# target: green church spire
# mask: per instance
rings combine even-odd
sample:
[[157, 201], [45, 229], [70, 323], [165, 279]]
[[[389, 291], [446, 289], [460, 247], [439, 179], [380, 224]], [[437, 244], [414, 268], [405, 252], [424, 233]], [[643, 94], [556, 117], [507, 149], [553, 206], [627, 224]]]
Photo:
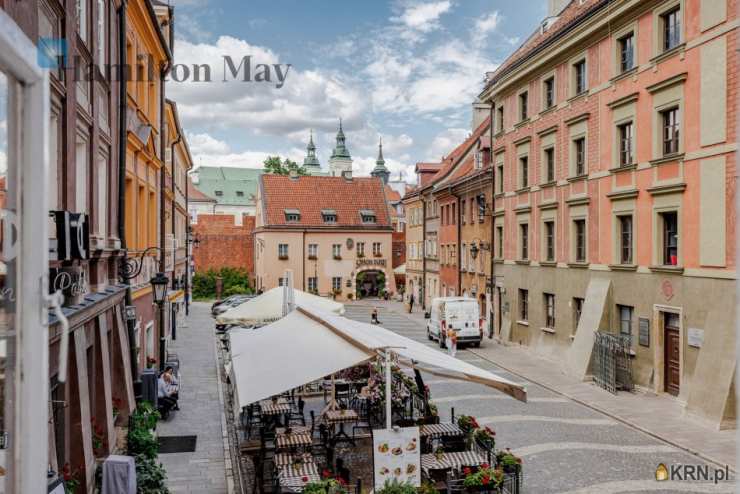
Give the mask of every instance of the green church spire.
[[390, 177], [390, 173], [385, 165], [385, 161], [383, 156], [382, 147], [382, 136], [379, 142], [379, 148], [378, 157], [376, 161], [376, 165], [372, 171], [370, 176], [376, 177], [380, 177], [386, 185]]
[[316, 147], [313, 141], [312, 132], [311, 129], [309, 142], [307, 146], [307, 154], [304, 159], [303, 166], [305, 167], [309, 167], [309, 171], [313, 167], [320, 170], [320, 163], [316, 155]]
[[339, 124], [339, 128], [338, 132], [336, 136], [336, 146], [333, 151], [331, 157], [333, 158], [337, 157], [342, 158], [351, 158], [350, 154], [346, 146], [344, 132], [343, 134], [342, 121], [340, 117]]

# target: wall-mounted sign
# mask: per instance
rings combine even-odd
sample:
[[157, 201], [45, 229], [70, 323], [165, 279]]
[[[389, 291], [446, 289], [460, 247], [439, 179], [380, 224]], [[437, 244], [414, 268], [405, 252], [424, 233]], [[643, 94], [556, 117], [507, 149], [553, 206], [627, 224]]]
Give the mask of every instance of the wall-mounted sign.
[[638, 341], [640, 346], [649, 347], [650, 345], [650, 320], [647, 318], [639, 318], [639, 329]]
[[361, 258], [356, 260], [356, 267], [358, 268], [362, 266], [371, 266], [386, 267], [386, 259], [373, 259]]
[[354, 242], [353, 239], [349, 238], [347, 238], [346, 242], [346, 246], [348, 250], [352, 250], [354, 246]]
[[50, 268], [49, 281], [49, 286], [50, 294], [60, 290], [64, 296], [64, 306], [74, 305], [79, 302], [82, 296], [86, 295], [89, 291], [88, 280], [86, 271], [78, 265], [73, 267], [57, 268]]
[[689, 327], [687, 331], [687, 337], [689, 346], [697, 348], [701, 348], [703, 344], [704, 336], [704, 330], [699, 328], [693, 328]]
[[662, 282], [661, 287], [661, 291], [663, 295], [667, 301], [671, 300], [674, 294], [674, 292], [672, 284], [670, 280], [667, 279]]
[[56, 228], [56, 239], [52, 239], [50, 249], [50, 256], [51, 260], [67, 261], [88, 259], [89, 255], [89, 218], [87, 214], [83, 213], [74, 213], [67, 211], [50, 211], [49, 214], [54, 220]]

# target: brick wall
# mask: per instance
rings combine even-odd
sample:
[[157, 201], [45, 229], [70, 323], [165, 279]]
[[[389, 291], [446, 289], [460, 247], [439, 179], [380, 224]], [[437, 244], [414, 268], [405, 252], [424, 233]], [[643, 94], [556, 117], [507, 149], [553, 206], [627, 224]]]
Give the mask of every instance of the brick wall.
[[194, 234], [199, 241], [193, 250], [195, 272], [202, 272], [212, 269], [219, 269], [224, 267], [245, 268], [252, 275], [254, 271], [253, 242], [253, 232], [255, 225], [255, 216], [243, 215], [242, 226], [235, 225], [235, 219], [233, 215], [210, 215], [198, 214], [197, 224], [192, 225]]

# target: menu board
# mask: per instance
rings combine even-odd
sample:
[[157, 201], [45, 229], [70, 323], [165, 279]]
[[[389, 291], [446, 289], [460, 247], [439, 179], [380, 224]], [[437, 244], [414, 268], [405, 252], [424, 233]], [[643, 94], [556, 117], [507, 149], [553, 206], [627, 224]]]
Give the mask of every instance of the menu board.
[[386, 481], [395, 479], [401, 483], [409, 483], [417, 487], [421, 485], [420, 466], [420, 436], [418, 427], [401, 428], [376, 430], [373, 431], [374, 471], [374, 478], [375, 490], [382, 488]]

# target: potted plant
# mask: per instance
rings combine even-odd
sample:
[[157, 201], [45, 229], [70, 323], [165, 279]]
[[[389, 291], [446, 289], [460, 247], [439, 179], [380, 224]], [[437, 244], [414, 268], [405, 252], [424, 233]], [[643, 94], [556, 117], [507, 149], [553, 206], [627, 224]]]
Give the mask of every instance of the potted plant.
[[319, 481], [308, 482], [308, 477], [303, 477], [303, 481], [307, 482], [302, 491], [305, 494], [347, 494], [348, 491], [344, 482], [342, 479], [326, 478]]
[[504, 472], [500, 468], [494, 469], [487, 464], [482, 464], [476, 471], [466, 467], [463, 471], [464, 476], [463, 485], [468, 492], [501, 492], [499, 490], [504, 478]]
[[434, 452], [434, 454], [435, 458], [439, 461], [440, 460], [444, 457], [444, 450], [442, 446], [438, 446]]
[[417, 488], [410, 483], [406, 482], [399, 482], [396, 478], [386, 480], [382, 488], [378, 489], [375, 494], [417, 494]]
[[490, 428], [491, 427], [486, 426], [486, 427], [475, 430], [474, 436], [475, 440], [482, 446], [488, 450], [493, 450], [495, 446], [495, 431]]
[[498, 465], [502, 468], [505, 473], [519, 473], [522, 468], [522, 459], [513, 454], [509, 448], [506, 448], [505, 451], [499, 451], [496, 455]]
[[461, 415], [458, 417], [457, 424], [462, 430], [465, 434], [469, 434], [479, 428], [479, 426], [475, 417], [467, 415]]

